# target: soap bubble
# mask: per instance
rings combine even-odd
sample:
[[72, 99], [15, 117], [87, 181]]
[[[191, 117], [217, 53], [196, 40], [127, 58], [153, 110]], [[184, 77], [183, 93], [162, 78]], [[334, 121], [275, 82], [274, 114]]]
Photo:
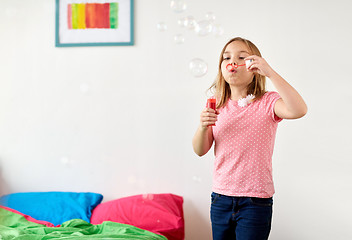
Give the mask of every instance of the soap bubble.
[[205, 36], [212, 32], [213, 26], [208, 20], [204, 20], [197, 22], [197, 23], [195, 27], [195, 31], [197, 34], [197, 35], [201, 36]]
[[181, 13], [185, 11], [187, 7], [187, 6], [184, 0], [173, 0], [170, 2], [170, 6], [172, 10], [176, 13]]
[[174, 42], [177, 44], [183, 44], [185, 41], [185, 39], [183, 35], [182, 34], [178, 34], [174, 36]]
[[214, 24], [216, 25], [213, 25], [212, 33], [216, 36], [219, 37], [223, 35], [224, 31], [223, 27], [219, 24]]
[[195, 28], [196, 24], [196, 22], [193, 16], [187, 16], [185, 19], [185, 20], [184, 24], [187, 29], [193, 30]]
[[71, 163], [70, 159], [68, 157], [64, 156], [65, 157], [61, 157], [60, 161], [65, 167], [69, 167], [69, 166]]
[[142, 198], [148, 200], [153, 200], [154, 198], [154, 194], [142, 194]]
[[66, 157], [62, 157], [61, 159], [61, 163], [65, 165], [67, 165], [69, 163], [69, 159]]
[[201, 178], [197, 176], [193, 176], [193, 181], [198, 182], [198, 183], [202, 182], [202, 179]]
[[208, 20], [210, 22], [214, 22], [216, 18], [216, 17], [213, 12], [208, 12], [207, 14], [206, 12], [205, 18], [206, 16], [206, 20]]
[[166, 23], [162, 22], [159, 22], [157, 25], [157, 29], [161, 32], [163, 32], [167, 30], [167, 26]]
[[196, 58], [194, 59], [192, 59], [189, 64], [189, 69], [191, 73], [194, 77], [200, 77], [204, 76], [207, 72], [208, 68], [207, 63], [202, 60], [203, 59]]
[[178, 21], [178, 25], [181, 27], [185, 27], [186, 25], [187, 17], [182, 17], [184, 18], [180, 18]]

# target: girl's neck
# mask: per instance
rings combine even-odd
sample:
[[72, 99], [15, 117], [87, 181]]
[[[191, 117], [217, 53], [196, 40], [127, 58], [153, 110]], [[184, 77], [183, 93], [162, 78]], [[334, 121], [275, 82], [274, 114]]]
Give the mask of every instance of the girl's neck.
[[242, 98], [245, 98], [247, 95], [247, 87], [245, 88], [240, 88], [242, 89], [236, 88], [231, 88], [231, 98], [230, 96], [231, 100], [232, 100], [236, 101]]

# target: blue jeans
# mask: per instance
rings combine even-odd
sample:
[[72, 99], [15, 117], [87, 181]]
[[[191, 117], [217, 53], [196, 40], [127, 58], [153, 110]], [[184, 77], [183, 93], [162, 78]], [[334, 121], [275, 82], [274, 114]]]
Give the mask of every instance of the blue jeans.
[[272, 210], [273, 198], [237, 197], [227, 196], [219, 194], [213, 192], [211, 195], [211, 216], [213, 240], [267, 240], [271, 229]]

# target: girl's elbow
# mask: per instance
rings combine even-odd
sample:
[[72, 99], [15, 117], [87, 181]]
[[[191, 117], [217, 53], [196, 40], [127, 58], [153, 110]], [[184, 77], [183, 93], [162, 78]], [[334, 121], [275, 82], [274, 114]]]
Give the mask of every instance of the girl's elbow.
[[200, 157], [201, 157], [205, 155], [207, 153], [195, 153]]
[[195, 149], [193, 149], [196, 154], [200, 157], [204, 156], [206, 153], [207, 152], [201, 151], [200, 150], [193, 148]]
[[297, 118], [302, 118], [303, 117], [307, 114], [308, 110], [307, 106], [305, 106], [305, 107], [300, 110], [302, 111], [297, 112], [295, 117], [293, 118], [299, 119]]
[[306, 115], [308, 111], [308, 107], [305, 105], [301, 112], [301, 117], [305, 116]]

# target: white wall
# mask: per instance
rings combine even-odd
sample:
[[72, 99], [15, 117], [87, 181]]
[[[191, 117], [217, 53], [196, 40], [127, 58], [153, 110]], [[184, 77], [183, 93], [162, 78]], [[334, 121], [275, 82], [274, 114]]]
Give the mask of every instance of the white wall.
[[[1, 194], [23, 191], [90, 191], [102, 193], [105, 201], [133, 194], [170, 192], [181, 195], [185, 198], [186, 240], [211, 240], [209, 209], [213, 152], [199, 159], [192, 151], [191, 140], [199, 121], [199, 115], [206, 101], [206, 90], [215, 78], [219, 54], [224, 44], [235, 35], [250, 39], [257, 45], [268, 62], [301, 93], [308, 105], [310, 111], [302, 120], [280, 122], [273, 162], [276, 188], [273, 227], [270, 240], [351, 239], [351, 185], [352, 179], [351, 146], [351, 92], [352, 84], [350, 70], [352, 51], [351, 15], [352, 3], [347, 0], [328, 1], [304, 0], [289, 1], [267, 0], [238, 1], [230, 0], [211, 1], [185, 0], [189, 7], [184, 13], [176, 14], [170, 8], [169, 0], [135, 1], [135, 45], [131, 47], [92, 47], [54, 48], [55, 10], [54, 0], [1, 0], [0, 15], [0, 168]], [[190, 15], [201, 21], [209, 10], [216, 15], [216, 22], [223, 25], [225, 32], [221, 37], [210, 36], [200, 37], [178, 26], [177, 19]], [[195, 78], [188, 72], [188, 62], [196, 56], [205, 60], [209, 66], [208, 74], [201, 78]], [[179, 33], [185, 34], [185, 44], [174, 44], [173, 36]], [[165, 21], [169, 28], [167, 32], [158, 32], [156, 24]], [[269, 90], [274, 89], [268, 81]]]

